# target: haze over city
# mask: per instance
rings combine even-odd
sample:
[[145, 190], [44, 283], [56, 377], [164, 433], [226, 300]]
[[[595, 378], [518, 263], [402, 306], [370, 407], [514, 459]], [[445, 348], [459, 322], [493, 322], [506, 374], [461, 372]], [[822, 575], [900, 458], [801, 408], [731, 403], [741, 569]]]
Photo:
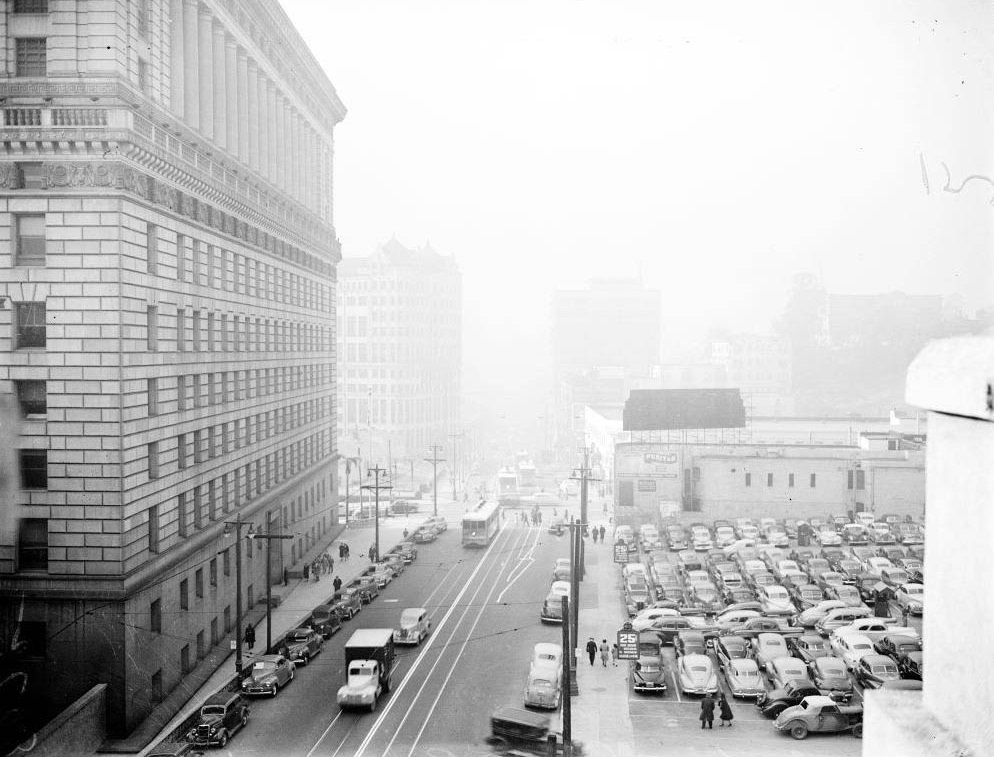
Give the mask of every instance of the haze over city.
[[782, 313], [794, 274], [809, 271], [831, 292], [959, 294], [968, 313], [990, 303], [992, 184], [984, 177], [994, 175], [988, 139], [992, 119], [989, 12], [981, 3], [670, 3], [561, 0], [550, 2], [323, 2], [284, 0], [284, 7], [350, 110], [336, 131], [336, 227], [346, 256], [367, 256], [392, 236], [413, 249], [427, 243], [442, 255], [454, 255], [464, 275], [466, 382], [543, 391], [545, 383], [522, 380], [521, 372], [545, 372], [549, 361], [548, 319], [552, 292], [598, 277], [639, 277], [662, 293], [663, 362], [697, 352], [710, 328], [764, 331]]

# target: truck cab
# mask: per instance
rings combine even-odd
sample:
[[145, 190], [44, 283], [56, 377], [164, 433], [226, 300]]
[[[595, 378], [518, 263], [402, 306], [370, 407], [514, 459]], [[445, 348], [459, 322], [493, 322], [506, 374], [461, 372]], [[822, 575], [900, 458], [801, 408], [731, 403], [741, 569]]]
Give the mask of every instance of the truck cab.
[[356, 630], [345, 645], [345, 655], [347, 679], [345, 685], [339, 688], [336, 699], [341, 708], [367, 708], [371, 712], [375, 711], [380, 696], [390, 691], [391, 678], [395, 652], [393, 629], [373, 629]]
[[368, 707], [370, 712], [375, 711], [378, 699], [382, 692], [379, 664], [376, 660], [355, 660], [349, 664], [347, 672], [347, 683], [338, 690], [337, 700], [340, 707]]

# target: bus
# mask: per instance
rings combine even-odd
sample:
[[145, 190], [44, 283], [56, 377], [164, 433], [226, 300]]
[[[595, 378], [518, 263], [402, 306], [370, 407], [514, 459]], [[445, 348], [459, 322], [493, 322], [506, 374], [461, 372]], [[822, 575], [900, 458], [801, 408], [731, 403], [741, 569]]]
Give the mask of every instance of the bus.
[[500, 511], [497, 503], [481, 500], [478, 505], [462, 516], [462, 543], [464, 547], [477, 546], [486, 546], [493, 540], [500, 528]]
[[517, 475], [513, 469], [509, 467], [503, 467], [498, 473], [496, 481], [496, 494], [498, 505], [516, 507], [520, 502], [520, 496], [517, 486]]

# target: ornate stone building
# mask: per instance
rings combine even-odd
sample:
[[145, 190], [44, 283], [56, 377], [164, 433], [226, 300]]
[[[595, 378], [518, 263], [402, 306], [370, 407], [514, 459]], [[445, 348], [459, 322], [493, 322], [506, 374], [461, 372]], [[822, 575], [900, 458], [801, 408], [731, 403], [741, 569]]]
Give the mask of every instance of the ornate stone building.
[[273, 577], [329, 532], [335, 520], [335, 286], [339, 249], [332, 217], [333, 128], [346, 115], [342, 101], [275, 0], [9, 0], [0, 19], [0, 431], [6, 436], [0, 468], [0, 632], [5, 664], [27, 674], [23, 705], [51, 714], [97, 683], [109, 684], [107, 723], [113, 736], [130, 732], [194, 670], [222, 659], [236, 630], [234, 537], [223, 537], [224, 521], [238, 519], [295, 535], [293, 540], [274, 543], [271, 560], [262, 541], [242, 543], [242, 589], [245, 608], [264, 596], [267, 560]]

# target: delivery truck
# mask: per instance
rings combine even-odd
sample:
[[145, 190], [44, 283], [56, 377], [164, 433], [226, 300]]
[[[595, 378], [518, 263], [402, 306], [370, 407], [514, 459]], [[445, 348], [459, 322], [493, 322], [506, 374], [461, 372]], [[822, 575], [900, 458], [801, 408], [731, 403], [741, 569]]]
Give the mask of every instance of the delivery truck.
[[355, 631], [345, 646], [345, 654], [347, 681], [337, 692], [337, 702], [341, 708], [367, 708], [371, 712], [375, 711], [380, 696], [389, 692], [395, 657], [394, 632], [392, 628], [385, 629], [362, 629]]

